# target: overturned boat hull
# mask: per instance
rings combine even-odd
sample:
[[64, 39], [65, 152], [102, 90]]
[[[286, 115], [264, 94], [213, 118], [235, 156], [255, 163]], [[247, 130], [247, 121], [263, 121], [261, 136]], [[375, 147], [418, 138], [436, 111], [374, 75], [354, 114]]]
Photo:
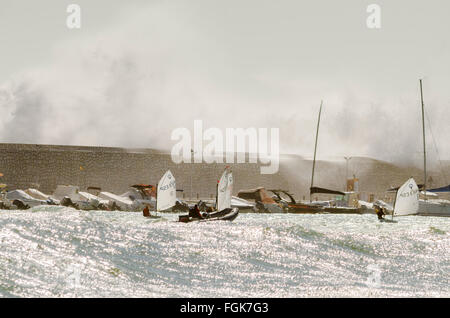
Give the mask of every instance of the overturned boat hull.
[[56, 205], [56, 203], [49, 199], [47, 200], [43, 200], [37, 199], [31, 196], [24, 191], [22, 190], [13, 190], [6, 193], [5, 199], [12, 203], [12, 205], [13, 205], [19, 209], [22, 210], [42, 205]]

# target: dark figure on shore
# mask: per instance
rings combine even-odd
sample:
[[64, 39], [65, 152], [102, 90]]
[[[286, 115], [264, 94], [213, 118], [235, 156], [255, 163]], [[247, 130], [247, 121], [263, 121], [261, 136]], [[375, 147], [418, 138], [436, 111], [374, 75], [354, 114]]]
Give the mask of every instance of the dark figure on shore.
[[384, 218], [384, 216], [385, 214], [382, 207], [378, 206], [375, 206], [375, 211], [377, 215], [379, 220], [385, 219]]

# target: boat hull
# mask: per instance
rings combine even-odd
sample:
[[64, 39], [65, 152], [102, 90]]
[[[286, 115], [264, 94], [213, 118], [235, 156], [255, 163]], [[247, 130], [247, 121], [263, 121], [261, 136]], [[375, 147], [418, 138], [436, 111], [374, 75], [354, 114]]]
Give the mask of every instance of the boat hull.
[[328, 213], [337, 214], [362, 214], [362, 210], [360, 208], [344, 207], [325, 207], [324, 210], [324, 212]]
[[379, 222], [384, 223], [398, 223], [397, 221], [389, 219], [379, 219]]
[[203, 218], [191, 217], [188, 215], [180, 215], [179, 218], [179, 222], [185, 223], [194, 222], [199, 222], [220, 221], [232, 221], [237, 217], [239, 213], [239, 209], [235, 208], [228, 208], [221, 211], [213, 212], [207, 214], [207, 217]]
[[419, 209], [417, 213], [417, 215], [426, 216], [444, 216], [449, 217], [450, 215], [450, 201], [436, 200], [429, 200], [425, 201], [420, 199], [419, 204]]
[[325, 212], [323, 206], [308, 204], [294, 203], [296, 204], [289, 204], [288, 206], [287, 213], [300, 214], [311, 214], [321, 213]]

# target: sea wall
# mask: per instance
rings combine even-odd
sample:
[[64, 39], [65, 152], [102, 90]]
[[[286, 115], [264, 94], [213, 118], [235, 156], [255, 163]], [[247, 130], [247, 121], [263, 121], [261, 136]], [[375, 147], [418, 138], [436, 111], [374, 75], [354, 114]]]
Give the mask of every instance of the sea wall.
[[[212, 198], [215, 194], [215, 186], [226, 164], [208, 164], [204, 163], [186, 164], [174, 164], [169, 154], [151, 149], [131, 149], [104, 147], [70, 146], [0, 143], [0, 171], [4, 176], [0, 178], [0, 183], [8, 184], [8, 189], [39, 188], [42, 192], [51, 194], [59, 183], [77, 185], [84, 190], [89, 186], [100, 187], [104, 190], [120, 194], [127, 191], [130, 185], [139, 183], [156, 184], [167, 169], [172, 171], [177, 181], [177, 188], [183, 190], [178, 197], [189, 198]], [[316, 162], [314, 185], [344, 191], [347, 177], [351, 178], [354, 174], [359, 180], [359, 189], [361, 193], [361, 199], [379, 198], [388, 201], [392, 200], [392, 195], [386, 195], [386, 190], [391, 187], [399, 186], [412, 175], [418, 183], [423, 183], [423, 171], [417, 167], [400, 167], [390, 163], [363, 157], [355, 157], [350, 160], [347, 168], [345, 160], [321, 161]], [[249, 163], [231, 164], [235, 183], [233, 189], [234, 195], [240, 190], [262, 186], [268, 189], [287, 189], [298, 199], [309, 199], [309, 192], [312, 162], [297, 155], [282, 155], [280, 159], [279, 173], [268, 175], [260, 174], [260, 163]], [[429, 171], [429, 185], [438, 187], [449, 183], [445, 176], [450, 176], [450, 164], [444, 164], [444, 171]], [[449, 198], [449, 194], [443, 194], [442, 198]]]
[[[177, 188], [183, 190], [181, 197], [208, 198], [215, 196], [215, 187], [226, 164], [208, 164], [204, 163], [188, 164], [174, 164], [169, 154], [149, 149], [131, 149], [100, 147], [66, 146], [19, 144], [0, 144], [0, 171], [4, 176], [0, 179], [0, 183], [6, 183], [9, 189], [25, 189], [31, 187], [38, 188], [45, 193], [52, 193], [58, 184], [68, 184], [79, 185], [82, 190], [90, 186], [100, 187], [104, 190], [120, 194], [126, 191], [133, 184], [156, 184], [167, 169], [171, 170], [177, 181]], [[249, 163], [231, 164], [235, 181], [234, 188], [235, 194], [240, 189], [253, 188], [259, 186], [285, 188], [289, 186], [279, 173], [272, 175], [261, 175], [259, 164]]]

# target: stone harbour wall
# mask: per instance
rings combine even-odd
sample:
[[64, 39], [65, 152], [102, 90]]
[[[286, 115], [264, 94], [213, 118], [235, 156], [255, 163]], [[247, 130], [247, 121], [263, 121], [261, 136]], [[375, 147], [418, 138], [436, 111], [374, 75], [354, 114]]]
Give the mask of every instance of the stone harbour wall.
[[[186, 163], [176, 164], [171, 160], [170, 154], [150, 149], [131, 149], [104, 147], [70, 146], [0, 143], [0, 171], [3, 175], [0, 182], [8, 185], [8, 189], [19, 189], [36, 188], [47, 194], [52, 194], [57, 185], [78, 185], [83, 191], [89, 186], [101, 187], [105, 191], [121, 194], [127, 191], [130, 185], [139, 183], [155, 185], [167, 169], [171, 170], [177, 180], [177, 189], [184, 190], [177, 196], [187, 199], [207, 199], [215, 196], [216, 183], [227, 164]], [[381, 199], [392, 202], [393, 196], [386, 193], [387, 188], [399, 186], [412, 175], [418, 183], [423, 183], [423, 170], [416, 166], [399, 167], [391, 163], [363, 157], [355, 157], [350, 160], [348, 170], [344, 160], [326, 161], [317, 160], [316, 164], [314, 185], [321, 187], [344, 191], [346, 177], [351, 178], [354, 174], [359, 180], [360, 198], [364, 200]], [[298, 199], [309, 199], [312, 162], [297, 155], [281, 155], [279, 172], [271, 175], [260, 174], [260, 164], [254, 163], [229, 164], [233, 169], [234, 183], [233, 191], [235, 196], [239, 190], [255, 188], [261, 186], [267, 189], [284, 189], [290, 191]], [[443, 162], [444, 170], [429, 170], [429, 186], [436, 188], [450, 183], [445, 176], [450, 176], [450, 164]], [[313, 199], [328, 199], [325, 195], [314, 195]], [[450, 199], [450, 194], [442, 194], [441, 198]]]
[[[178, 197], [191, 198], [209, 198], [215, 196], [216, 183], [227, 164], [210, 164], [202, 163], [188, 164], [184, 163], [178, 164], [173, 163], [169, 154], [149, 149], [129, 149], [102, 147], [68, 146], [36, 145], [26, 144], [0, 144], [0, 171], [4, 176], [0, 178], [0, 183], [8, 184], [8, 189], [19, 189], [36, 188], [45, 193], [52, 194], [57, 185], [78, 185], [83, 191], [89, 186], [101, 187], [103, 191], [107, 191], [119, 194], [126, 192], [130, 185], [142, 183], [147, 184], [156, 184], [165, 172], [170, 168], [176, 179], [178, 189], [183, 190]], [[231, 164], [234, 178], [234, 192], [244, 189], [253, 188], [260, 186], [282, 188], [289, 186], [280, 174], [268, 175], [261, 175], [259, 164], [243, 163], [239, 164]]]

